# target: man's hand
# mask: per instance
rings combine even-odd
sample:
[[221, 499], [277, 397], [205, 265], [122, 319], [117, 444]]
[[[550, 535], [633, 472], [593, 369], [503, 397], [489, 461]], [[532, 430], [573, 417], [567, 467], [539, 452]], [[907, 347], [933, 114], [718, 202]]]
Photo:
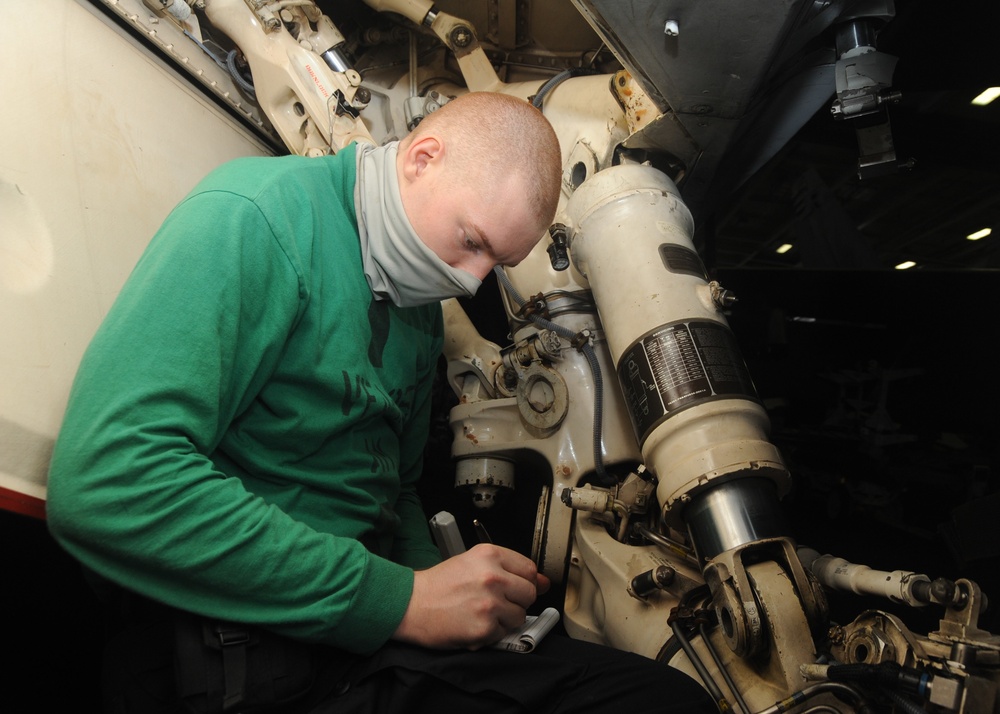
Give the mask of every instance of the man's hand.
[[526, 610], [538, 596], [548, 590], [550, 583], [547, 577], [539, 573], [531, 560], [511, 550], [487, 544], [480, 544], [429, 569], [416, 572], [412, 596], [402, 621], [394, 634], [393, 639], [434, 648], [458, 648], [477, 649], [492, 643], [524, 623]]

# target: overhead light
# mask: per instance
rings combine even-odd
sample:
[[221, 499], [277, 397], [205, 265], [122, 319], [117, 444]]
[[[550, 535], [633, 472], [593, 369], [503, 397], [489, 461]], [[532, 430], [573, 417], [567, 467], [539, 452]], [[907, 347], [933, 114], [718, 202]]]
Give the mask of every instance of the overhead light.
[[908, 269], [913, 267], [917, 264], [912, 261], [905, 261], [895, 266], [895, 269], [899, 270], [903, 270]]
[[992, 232], [990, 228], [985, 228], [970, 234], [965, 237], [971, 241], [975, 241], [988, 236]]
[[972, 105], [982, 106], [986, 106], [996, 99], [1000, 94], [1000, 87], [990, 87], [972, 100]]
[[785, 243], [776, 249], [777, 254], [783, 254], [787, 252], [793, 248], [792, 244]]

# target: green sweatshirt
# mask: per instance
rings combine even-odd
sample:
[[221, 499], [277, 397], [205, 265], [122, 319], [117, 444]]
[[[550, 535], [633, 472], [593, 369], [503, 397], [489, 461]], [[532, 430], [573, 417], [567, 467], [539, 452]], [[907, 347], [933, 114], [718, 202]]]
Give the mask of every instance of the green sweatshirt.
[[51, 531], [61, 544], [90, 569], [149, 598], [205, 615], [261, 625], [285, 635], [365, 653], [378, 649], [398, 627], [412, 593], [413, 571], [438, 562], [415, 490], [428, 426], [430, 389], [441, 344], [442, 321], [439, 305], [405, 309], [374, 300], [363, 273], [354, 204], [355, 152], [352, 145], [331, 158], [243, 158], [214, 171], [170, 214], [140, 260], [84, 356], [73, 387], [49, 473], [48, 516]]

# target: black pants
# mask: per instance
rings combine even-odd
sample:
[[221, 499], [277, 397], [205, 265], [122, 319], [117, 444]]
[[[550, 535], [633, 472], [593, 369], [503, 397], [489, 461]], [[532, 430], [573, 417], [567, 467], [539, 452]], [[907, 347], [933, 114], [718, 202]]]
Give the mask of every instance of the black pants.
[[[391, 642], [370, 657], [354, 657], [329, 648], [320, 659], [315, 687], [304, 698], [274, 710], [286, 714], [411, 714], [447, 712], [509, 714], [567, 714], [581, 712], [715, 714], [718, 709], [700, 685], [684, 673], [640, 656], [551, 634], [529, 655], [489, 649], [477, 651], [435, 651]], [[175, 686], [173, 635], [169, 620], [132, 627], [110, 643], [105, 660], [105, 710], [114, 714], [180, 714], [189, 711], [178, 698]]]
[[371, 657], [358, 662], [325, 699], [307, 711], [311, 714], [372, 714], [390, 712], [405, 714], [460, 712], [464, 714], [566, 714], [588, 712], [627, 712], [631, 714], [716, 714], [718, 709], [702, 687], [684, 673], [641, 656], [550, 634], [532, 654], [521, 654], [495, 650], [441, 652], [391, 643]]

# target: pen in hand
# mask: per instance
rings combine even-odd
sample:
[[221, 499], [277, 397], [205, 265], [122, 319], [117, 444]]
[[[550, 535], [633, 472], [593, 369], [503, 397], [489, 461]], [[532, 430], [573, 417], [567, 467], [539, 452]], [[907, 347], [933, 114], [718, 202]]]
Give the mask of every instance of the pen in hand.
[[[549, 590], [551, 583], [547, 576], [536, 570], [533, 574], [526, 574], [521, 576], [532, 582], [538, 595], [543, 594]], [[483, 523], [477, 519], [473, 519], [473, 523], [478, 539], [481, 544], [494, 544]]]
[[473, 524], [476, 530], [480, 543], [492, 544], [492, 540], [482, 522], [477, 519], [473, 519]]

